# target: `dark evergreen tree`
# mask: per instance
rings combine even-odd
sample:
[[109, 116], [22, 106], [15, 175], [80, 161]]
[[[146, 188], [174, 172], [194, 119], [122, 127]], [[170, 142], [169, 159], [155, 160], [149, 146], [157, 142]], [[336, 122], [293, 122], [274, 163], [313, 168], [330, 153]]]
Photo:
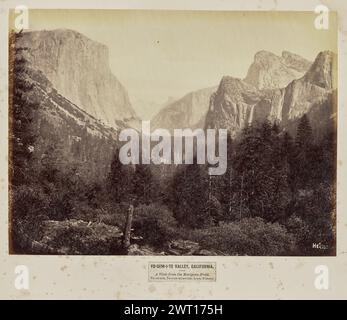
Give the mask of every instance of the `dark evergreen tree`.
[[150, 165], [138, 164], [135, 168], [133, 179], [133, 189], [132, 193], [138, 204], [150, 204], [156, 197], [158, 191], [151, 171]]
[[312, 145], [313, 141], [312, 128], [310, 124], [309, 120], [306, 114], [304, 114], [301, 118], [298, 125], [297, 130], [296, 138], [295, 142], [298, 147], [304, 148], [309, 146]]
[[240, 143], [237, 147], [234, 165], [234, 181], [238, 187], [236, 198], [238, 202], [236, 209], [235, 216], [240, 219], [250, 216], [259, 216], [270, 221], [275, 221], [280, 219], [284, 216], [286, 207], [289, 201], [288, 194], [287, 175], [286, 162], [282, 155], [281, 144], [281, 140], [278, 129], [274, 127], [268, 122], [265, 122], [260, 125], [247, 127], [243, 132]]
[[323, 136], [321, 143], [321, 152], [323, 155], [323, 157], [320, 170], [318, 168], [322, 175], [322, 180], [329, 182], [332, 186], [336, 184], [337, 154], [337, 139], [336, 126], [332, 124], [332, 127], [329, 127], [326, 132]]
[[201, 165], [196, 164], [196, 158], [193, 164], [187, 165], [183, 165], [178, 169], [173, 178], [172, 189], [172, 195], [171, 206], [175, 217], [179, 224], [194, 228], [202, 227], [211, 224], [213, 217], [209, 216], [209, 211], [207, 207], [207, 204], [209, 200], [209, 182], [207, 168]]
[[120, 162], [119, 155], [119, 151], [120, 150], [116, 149], [111, 164], [110, 172], [107, 178], [107, 184], [109, 189], [110, 195], [112, 202], [117, 203], [126, 202], [131, 200], [135, 182], [134, 179], [134, 168], [130, 165], [125, 165]]
[[38, 107], [38, 103], [33, 97], [29, 97], [27, 93], [31, 90], [33, 86], [28, 75], [29, 71], [25, 55], [27, 48], [17, 46], [18, 40], [22, 37], [22, 33], [11, 32], [9, 40], [10, 42], [10, 53], [9, 73], [10, 85], [9, 92], [10, 96], [9, 121], [10, 133], [9, 137], [10, 153], [10, 161], [9, 165], [10, 173], [10, 182], [15, 185], [23, 184], [29, 180], [32, 176], [30, 173], [30, 162], [34, 151], [37, 134], [33, 124]]
[[234, 152], [234, 147], [232, 139], [230, 133], [228, 133], [227, 138], [227, 168], [226, 173], [222, 175], [214, 177], [217, 185], [217, 193], [216, 197], [219, 201], [222, 207], [223, 215], [222, 219], [226, 221], [235, 219], [234, 213], [237, 206], [237, 200], [235, 196], [235, 191], [237, 186], [235, 184], [235, 180], [233, 176], [234, 174], [233, 168]]
[[312, 177], [314, 173], [312, 160], [314, 160], [313, 154], [315, 154], [313, 141], [312, 128], [309, 122], [307, 115], [305, 113], [300, 120], [297, 128], [297, 132], [295, 141], [294, 158], [292, 164], [292, 174], [295, 190], [304, 189], [309, 187], [312, 181]]

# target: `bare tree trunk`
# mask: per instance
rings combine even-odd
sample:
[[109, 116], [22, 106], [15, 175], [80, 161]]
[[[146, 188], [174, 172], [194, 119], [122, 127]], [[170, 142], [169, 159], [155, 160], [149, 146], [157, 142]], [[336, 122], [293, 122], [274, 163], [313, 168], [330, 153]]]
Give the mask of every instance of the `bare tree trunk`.
[[211, 216], [211, 207], [212, 191], [212, 177], [210, 174], [208, 178], [209, 180], [208, 195], [208, 201], [209, 209], [208, 207], [209, 216]]
[[229, 206], [228, 210], [229, 214], [229, 217], [231, 217], [232, 207], [232, 171], [233, 170], [229, 169]]
[[130, 204], [128, 211], [125, 227], [124, 232], [123, 247], [125, 251], [129, 248], [130, 244], [131, 229], [132, 223], [133, 218], [134, 208], [133, 204]]
[[242, 173], [241, 184], [240, 202], [240, 206], [239, 210], [240, 220], [242, 219], [242, 213], [243, 197], [242, 199], [243, 195], [243, 187], [244, 173]]

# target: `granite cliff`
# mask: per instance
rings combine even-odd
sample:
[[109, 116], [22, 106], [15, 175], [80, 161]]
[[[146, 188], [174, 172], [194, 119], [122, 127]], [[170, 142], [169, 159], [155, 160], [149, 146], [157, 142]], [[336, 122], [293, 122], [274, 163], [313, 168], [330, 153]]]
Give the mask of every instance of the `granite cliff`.
[[[211, 97], [210, 106], [206, 118], [206, 128], [228, 128], [234, 138], [247, 124], [267, 120], [280, 123], [285, 128], [293, 132], [297, 121], [306, 113], [311, 121], [314, 130], [318, 133], [335, 117], [336, 107], [334, 100], [336, 96], [335, 74], [336, 54], [326, 51], [318, 54], [314, 62], [307, 71], [299, 79], [292, 79], [284, 88], [275, 88], [275, 84], [281, 82], [273, 80], [257, 82], [251, 83], [249, 76], [252, 72], [248, 72], [248, 79], [243, 80], [230, 77], [223, 77], [217, 90]], [[296, 64], [301, 65], [300, 60], [296, 59]], [[286, 83], [289, 78], [284, 77]], [[254, 68], [253, 64], [250, 69]]]
[[109, 126], [117, 127], [117, 121], [135, 123], [138, 119], [130, 103], [127, 91], [117, 78], [112, 73], [109, 66], [108, 48], [104, 45], [90, 39], [75, 31], [62, 29], [57, 30], [25, 32], [18, 42], [17, 46], [29, 48], [25, 57], [34, 69], [42, 71], [55, 89], [63, 96], [92, 116]]

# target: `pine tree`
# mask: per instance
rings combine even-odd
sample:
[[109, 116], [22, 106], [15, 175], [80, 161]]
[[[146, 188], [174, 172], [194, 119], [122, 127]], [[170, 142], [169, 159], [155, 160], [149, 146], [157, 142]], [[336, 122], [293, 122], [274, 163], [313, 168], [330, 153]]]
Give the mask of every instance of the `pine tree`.
[[68, 152], [65, 145], [64, 141], [64, 137], [57, 135], [52, 135], [48, 140], [41, 142], [40, 147], [41, 154], [40, 152], [39, 158], [35, 158], [35, 164], [33, 166], [38, 172], [41, 182], [53, 183], [57, 183], [61, 180], [68, 179], [72, 178], [71, 174], [78, 171], [76, 169], [80, 167], [80, 163], [76, 161], [74, 162], [68, 159]]
[[336, 128], [334, 125], [332, 128], [328, 128], [327, 132], [323, 136], [320, 146], [323, 157], [321, 165], [322, 169], [321, 171], [322, 175], [322, 180], [329, 182], [332, 185], [336, 183], [336, 179], [337, 149], [337, 141]]
[[217, 193], [216, 197], [220, 202], [222, 206], [223, 214], [223, 220], [234, 220], [234, 211], [237, 205], [235, 201], [235, 188], [236, 190], [235, 181], [233, 175], [234, 175], [233, 168], [234, 147], [232, 139], [230, 133], [228, 133], [227, 138], [227, 169], [224, 175], [214, 177], [217, 185], [216, 190], [217, 188]]
[[250, 216], [254, 210], [251, 210], [255, 207], [254, 196], [256, 194], [257, 182], [259, 183], [258, 173], [261, 168], [261, 161], [263, 149], [262, 146], [262, 142], [256, 127], [248, 126], [243, 129], [240, 142], [237, 144], [236, 153], [234, 164], [234, 179], [236, 187], [236, 200], [237, 204], [235, 212], [235, 216], [239, 219]]
[[267, 121], [258, 126], [246, 128], [243, 132], [240, 143], [237, 147], [236, 155], [234, 165], [234, 180], [237, 187], [235, 192], [238, 205], [234, 215], [240, 219], [249, 216], [259, 216], [270, 221], [274, 221], [282, 218], [289, 200], [288, 192], [286, 162], [282, 155], [281, 140], [278, 128], [274, 127]]
[[33, 86], [29, 80], [28, 72], [29, 74], [28, 64], [25, 58], [25, 52], [29, 49], [18, 46], [18, 40], [22, 37], [21, 33], [10, 32], [10, 47], [9, 80], [10, 78], [9, 98], [10, 102], [9, 107], [9, 119], [10, 133], [9, 137], [10, 153], [10, 180], [12, 184], [17, 185], [22, 184], [31, 179], [30, 165], [29, 164], [35, 150], [35, 143], [37, 136], [33, 123], [35, 118], [35, 114], [38, 108], [38, 103], [31, 98], [28, 94], [32, 89]]
[[312, 129], [307, 116], [305, 113], [300, 120], [297, 128], [297, 132], [295, 142], [294, 159], [292, 168], [293, 180], [295, 184], [295, 189], [304, 189], [308, 187], [311, 183], [311, 179], [313, 174], [314, 174], [311, 159], [314, 152], [314, 148], [313, 139]]
[[280, 125], [278, 122], [279, 121], [275, 121], [272, 125], [272, 132], [276, 134], [279, 134], [281, 130]]
[[289, 133], [285, 132], [282, 138], [281, 143], [281, 147], [280, 152], [282, 160], [283, 158], [284, 164], [284, 170], [286, 171], [288, 187], [290, 188], [291, 194], [292, 196], [295, 190], [295, 177], [293, 173], [293, 168], [295, 161], [295, 156], [294, 152], [295, 152], [293, 139]]
[[211, 224], [213, 218], [209, 214], [211, 208], [212, 210], [212, 199], [208, 207], [209, 199], [209, 178], [206, 167], [196, 164], [196, 158], [193, 164], [187, 165], [182, 165], [180, 169], [176, 173], [173, 178], [172, 195], [172, 199], [171, 203], [175, 218], [181, 224], [189, 227], [196, 228]]
[[151, 170], [150, 165], [138, 164], [135, 168], [133, 179], [133, 194], [135, 198], [137, 203], [146, 204], [150, 204], [156, 197], [157, 190], [155, 187], [155, 182]]
[[132, 166], [126, 166], [121, 163], [119, 157], [119, 151], [117, 148], [112, 159], [110, 171], [107, 178], [107, 184], [109, 187], [111, 199], [114, 203], [118, 203], [125, 202], [129, 201], [132, 196], [134, 180], [134, 175]]
[[313, 140], [312, 129], [311, 124], [310, 126], [309, 120], [306, 114], [304, 114], [301, 118], [298, 125], [297, 130], [296, 140], [295, 142], [298, 147], [303, 148], [304, 148], [311, 145]]

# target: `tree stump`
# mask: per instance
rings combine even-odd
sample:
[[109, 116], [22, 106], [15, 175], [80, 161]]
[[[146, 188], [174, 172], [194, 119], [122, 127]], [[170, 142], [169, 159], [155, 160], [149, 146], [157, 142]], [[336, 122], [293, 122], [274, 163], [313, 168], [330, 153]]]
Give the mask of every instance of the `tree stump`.
[[134, 209], [134, 208], [133, 204], [130, 204], [128, 211], [126, 222], [124, 230], [123, 247], [126, 253], [130, 245], [131, 230], [133, 217]]

